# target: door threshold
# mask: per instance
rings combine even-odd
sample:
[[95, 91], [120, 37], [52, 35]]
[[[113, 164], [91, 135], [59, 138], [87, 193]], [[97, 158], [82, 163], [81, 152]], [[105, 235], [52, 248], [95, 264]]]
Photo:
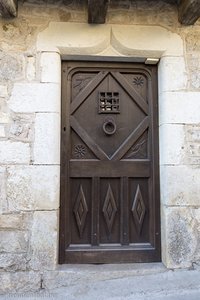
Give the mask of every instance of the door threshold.
[[88, 264], [66, 264], [57, 266], [57, 269], [53, 271], [46, 271], [43, 275], [44, 284], [47, 288], [52, 289], [63, 287], [71, 287], [77, 285], [77, 286], [90, 283], [90, 285], [96, 282], [106, 281], [124, 278], [122, 279], [141, 276], [149, 276], [163, 273], [169, 271], [163, 264], [164, 263], [158, 262], [160, 263], [140, 263], [118, 264], [100, 264], [96, 265]]
[[164, 265], [162, 262], [156, 262], [154, 263], [132, 263], [110, 264], [68, 264], [58, 265], [58, 266], [55, 271], [59, 271], [68, 273], [69, 272], [76, 273], [80, 275], [81, 273], [85, 274], [86, 272], [90, 273], [96, 273], [94, 272], [102, 273], [117, 274], [130, 275], [128, 276], [151, 274], [164, 272], [168, 270]]

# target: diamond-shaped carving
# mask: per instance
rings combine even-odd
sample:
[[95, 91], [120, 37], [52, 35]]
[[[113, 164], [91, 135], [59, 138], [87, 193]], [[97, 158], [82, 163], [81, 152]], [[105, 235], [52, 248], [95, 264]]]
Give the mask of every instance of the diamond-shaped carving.
[[117, 210], [116, 202], [115, 201], [112, 190], [110, 184], [109, 184], [105, 199], [103, 207], [103, 212], [106, 223], [109, 233], [111, 233], [112, 228], [114, 220]]
[[138, 234], [142, 233], [141, 232], [142, 227], [144, 219], [145, 213], [146, 210], [144, 201], [140, 190], [140, 186], [138, 184], [135, 196], [132, 207], [132, 211]]
[[86, 217], [88, 212], [88, 208], [85, 196], [83, 190], [82, 185], [80, 185], [80, 187], [78, 195], [75, 203], [74, 210], [73, 210], [75, 215], [76, 221], [78, 228], [80, 237], [82, 237], [83, 232], [85, 224]]
[[[85, 92], [87, 95], [84, 94], [81, 98], [77, 97], [71, 104], [71, 111], [72, 109], [70, 124], [72, 128], [80, 137], [98, 158], [101, 159], [102, 151], [104, 155], [104, 159], [112, 160], [114, 155], [119, 149], [118, 159], [122, 158], [128, 150], [126, 147], [127, 142], [131, 145], [131, 141], [134, 143], [143, 133], [149, 127], [149, 122], [143, 123], [148, 114], [148, 105], [140, 95], [136, 93], [132, 86], [127, 83], [123, 75], [119, 74], [120, 78], [116, 77], [116, 72], [109, 72], [104, 78], [100, 77], [96, 88], [91, 91], [91, 84], [86, 87]], [[103, 125], [105, 121], [105, 112], [109, 115], [113, 113], [115, 111], [114, 117], [116, 125], [117, 135], [112, 135], [106, 138], [106, 144], [104, 138], [102, 138]], [[107, 82], [117, 90], [120, 89], [120, 98], [124, 100], [119, 103], [117, 92], [113, 92], [116, 101], [115, 106], [112, 101], [112, 93], [108, 91], [101, 92], [97, 91], [107, 85]], [[104, 93], [105, 99], [110, 93], [111, 99], [105, 100], [101, 97], [101, 93]], [[123, 114], [124, 118], [119, 118], [118, 114], [120, 109]], [[115, 110], [113, 110], [112, 105], [114, 105]], [[119, 84], [120, 80], [124, 81]], [[108, 103], [110, 100], [110, 108]], [[99, 107], [99, 115], [97, 113]]]

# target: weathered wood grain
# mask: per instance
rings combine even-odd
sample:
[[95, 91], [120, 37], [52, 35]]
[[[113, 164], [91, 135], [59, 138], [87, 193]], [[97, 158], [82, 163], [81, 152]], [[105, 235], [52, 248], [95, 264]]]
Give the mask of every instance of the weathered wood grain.
[[[178, 5], [179, 19], [180, 23], [184, 24], [185, 25], [193, 25], [197, 20], [200, 16], [200, 0], [177, 0]], [[88, 0], [88, 23], [93, 24], [101, 24], [105, 23], [108, 5], [109, 0]], [[17, 15], [18, 0], [0, 0], [0, 16], [3, 17], [16, 17]]]
[[200, 16], [200, 0], [181, 0], [179, 4], [179, 22], [185, 25], [193, 25], [197, 20]]
[[17, 16], [17, 12], [18, 0], [0, 0], [0, 16], [5, 17], [15, 17]]
[[105, 23], [107, 10], [108, 6], [108, 0], [88, 0], [88, 23], [93, 24], [101, 24]]

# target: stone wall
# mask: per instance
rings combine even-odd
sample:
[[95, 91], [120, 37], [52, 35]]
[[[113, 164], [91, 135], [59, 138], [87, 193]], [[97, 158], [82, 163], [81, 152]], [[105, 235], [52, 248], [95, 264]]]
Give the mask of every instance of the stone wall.
[[[87, 10], [81, 1], [38, 1], [20, 1], [18, 19], [0, 19], [0, 283], [0, 292], [37, 290], [61, 276], [57, 269], [59, 196], [60, 78], [60, 54], [73, 54], [129, 56], [160, 57], [159, 70], [160, 169], [161, 194], [162, 259], [167, 268], [187, 268], [193, 266], [200, 261], [200, 203], [199, 199], [200, 189], [200, 36], [200, 21], [195, 26], [185, 27], [180, 25], [177, 20], [177, 12], [173, 1], [127, 1], [111, 2], [107, 18], [107, 25], [91, 26], [87, 25]], [[77, 34], [74, 42], [73, 38], [73, 32]], [[66, 274], [65, 285], [68, 280]]]

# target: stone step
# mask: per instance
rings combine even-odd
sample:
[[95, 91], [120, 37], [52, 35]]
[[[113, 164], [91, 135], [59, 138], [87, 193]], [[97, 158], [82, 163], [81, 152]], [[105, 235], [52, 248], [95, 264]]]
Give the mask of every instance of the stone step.
[[13, 299], [25, 299], [34, 300], [38, 299], [69, 300], [153, 300], [200, 300], [200, 272], [199, 268], [192, 270], [168, 270], [161, 264], [124, 264], [122, 265], [73, 265], [63, 266], [58, 270], [50, 272], [46, 272], [42, 277], [42, 289], [34, 293], [15, 293], [0, 296], [0, 300]]

